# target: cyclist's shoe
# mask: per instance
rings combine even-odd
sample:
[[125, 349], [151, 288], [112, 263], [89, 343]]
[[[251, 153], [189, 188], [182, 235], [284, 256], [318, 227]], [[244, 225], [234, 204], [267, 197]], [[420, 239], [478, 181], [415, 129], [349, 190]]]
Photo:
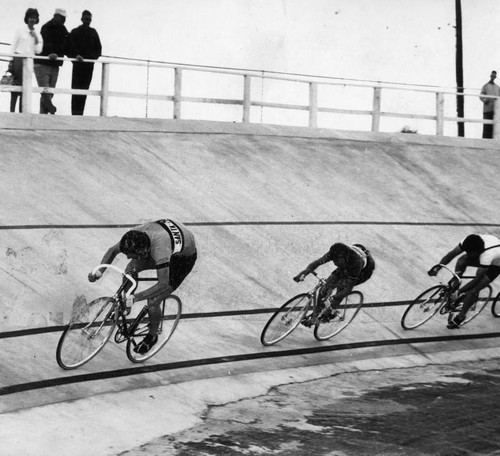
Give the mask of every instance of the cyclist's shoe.
[[320, 315], [319, 319], [321, 323], [327, 323], [334, 319], [335, 317], [339, 315], [339, 311], [331, 307], [330, 307], [326, 309], [325, 309]]
[[301, 324], [306, 327], [309, 328], [313, 325], [313, 315], [312, 313], [306, 317], [302, 319]]
[[144, 338], [143, 341], [134, 348], [134, 352], [141, 354], [145, 354], [155, 345], [159, 338], [148, 333]]
[[458, 315], [457, 315], [448, 323], [447, 328], [450, 329], [458, 329], [465, 319], [465, 317]]

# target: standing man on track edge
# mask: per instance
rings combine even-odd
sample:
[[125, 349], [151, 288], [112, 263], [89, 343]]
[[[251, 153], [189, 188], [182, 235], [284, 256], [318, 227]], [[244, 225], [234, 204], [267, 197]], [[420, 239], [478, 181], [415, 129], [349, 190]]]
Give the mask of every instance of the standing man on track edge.
[[[150, 321], [149, 332], [141, 343], [133, 350], [143, 355], [148, 352], [158, 340], [157, 334], [162, 315], [161, 304], [164, 299], [177, 289], [191, 271], [197, 259], [197, 253], [194, 235], [181, 223], [168, 219], [164, 219], [140, 225], [127, 232], [118, 243], [110, 247], [103, 256], [101, 264], [111, 264], [119, 253], [123, 253], [131, 260], [124, 271], [137, 278], [139, 271], [150, 270], [157, 270], [158, 282], [151, 287], [136, 294], [131, 294], [127, 300], [127, 307], [131, 307], [135, 302], [147, 300]], [[96, 274], [89, 273], [88, 278], [91, 283], [102, 277], [103, 273], [99, 270]]]

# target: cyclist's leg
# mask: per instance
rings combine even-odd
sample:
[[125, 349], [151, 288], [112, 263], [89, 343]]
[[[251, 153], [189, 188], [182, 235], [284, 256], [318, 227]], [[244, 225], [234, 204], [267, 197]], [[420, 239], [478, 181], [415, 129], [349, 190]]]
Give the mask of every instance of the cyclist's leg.
[[[478, 297], [479, 292], [488, 285], [499, 275], [500, 271], [491, 271], [481, 278], [479, 282], [474, 286], [470, 289], [466, 291], [463, 301], [462, 309], [454, 319], [455, 323], [459, 324], [465, 320], [468, 311], [476, 301]], [[478, 270], [477, 275], [481, 272]]]
[[[130, 275], [137, 280], [138, 276], [140, 272], [146, 270], [155, 269], [156, 266], [153, 260], [141, 260], [133, 259], [126, 265], [125, 272]], [[127, 282], [123, 292], [127, 292], [131, 288], [132, 284], [129, 280], [124, 277], [123, 280]], [[132, 291], [133, 294], [135, 292], [135, 288]]]
[[336, 268], [325, 281], [325, 285], [320, 288], [318, 295], [318, 303], [321, 307], [324, 305], [324, 301], [331, 295], [334, 289], [338, 287], [340, 280], [341, 282], [341, 276]]
[[[192, 255], [188, 256], [175, 256], [171, 257], [169, 274], [170, 278], [169, 281], [173, 292], [177, 289], [191, 271], [196, 261], [197, 257], [196, 252]], [[162, 309], [161, 305], [163, 301], [168, 295], [162, 295], [148, 300], [148, 312], [150, 320], [149, 332], [152, 336], [156, 336], [160, 322], [162, 318]]]

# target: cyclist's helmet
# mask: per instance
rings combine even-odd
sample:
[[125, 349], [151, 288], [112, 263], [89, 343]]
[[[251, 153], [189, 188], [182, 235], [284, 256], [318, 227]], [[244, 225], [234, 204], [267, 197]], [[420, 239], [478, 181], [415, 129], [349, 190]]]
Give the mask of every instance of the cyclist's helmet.
[[482, 238], [478, 235], [474, 234], [470, 234], [472, 235], [467, 236], [461, 244], [462, 249], [466, 252], [468, 253], [477, 252], [483, 252], [484, 250], [484, 242]]
[[349, 248], [346, 244], [340, 243], [334, 243], [331, 247], [329, 251], [329, 254], [330, 258], [335, 259], [345, 255], [349, 250]]
[[120, 251], [125, 254], [135, 254], [139, 251], [143, 251], [150, 248], [150, 240], [147, 234], [143, 232], [135, 230], [132, 230], [125, 233], [120, 242]]

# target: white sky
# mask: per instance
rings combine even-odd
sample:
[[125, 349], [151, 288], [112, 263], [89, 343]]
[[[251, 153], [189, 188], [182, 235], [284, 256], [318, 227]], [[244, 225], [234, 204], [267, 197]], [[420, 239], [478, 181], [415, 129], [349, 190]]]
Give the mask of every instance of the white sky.
[[[81, 11], [88, 8], [93, 14], [93, 26], [98, 30], [103, 44], [103, 53], [107, 55], [194, 64], [312, 74], [327, 76], [450, 87], [455, 86], [455, 0], [144, 0], [140, 2], [133, 0], [44, 0], [39, 2], [22, 0], [0, 0], [0, 42], [10, 42], [16, 29], [21, 26], [26, 8], [35, 6], [41, 14], [40, 26], [51, 18], [56, 7], [64, 7], [68, 13], [66, 27], [70, 30], [80, 24]], [[487, 80], [492, 69], [500, 69], [498, 56], [500, 5], [499, 0], [462, 0], [464, 43], [464, 86], [471, 89], [479, 89]], [[469, 100], [470, 108], [480, 118], [481, 106], [479, 100]], [[66, 72], [70, 73], [70, 64], [66, 63]]]

